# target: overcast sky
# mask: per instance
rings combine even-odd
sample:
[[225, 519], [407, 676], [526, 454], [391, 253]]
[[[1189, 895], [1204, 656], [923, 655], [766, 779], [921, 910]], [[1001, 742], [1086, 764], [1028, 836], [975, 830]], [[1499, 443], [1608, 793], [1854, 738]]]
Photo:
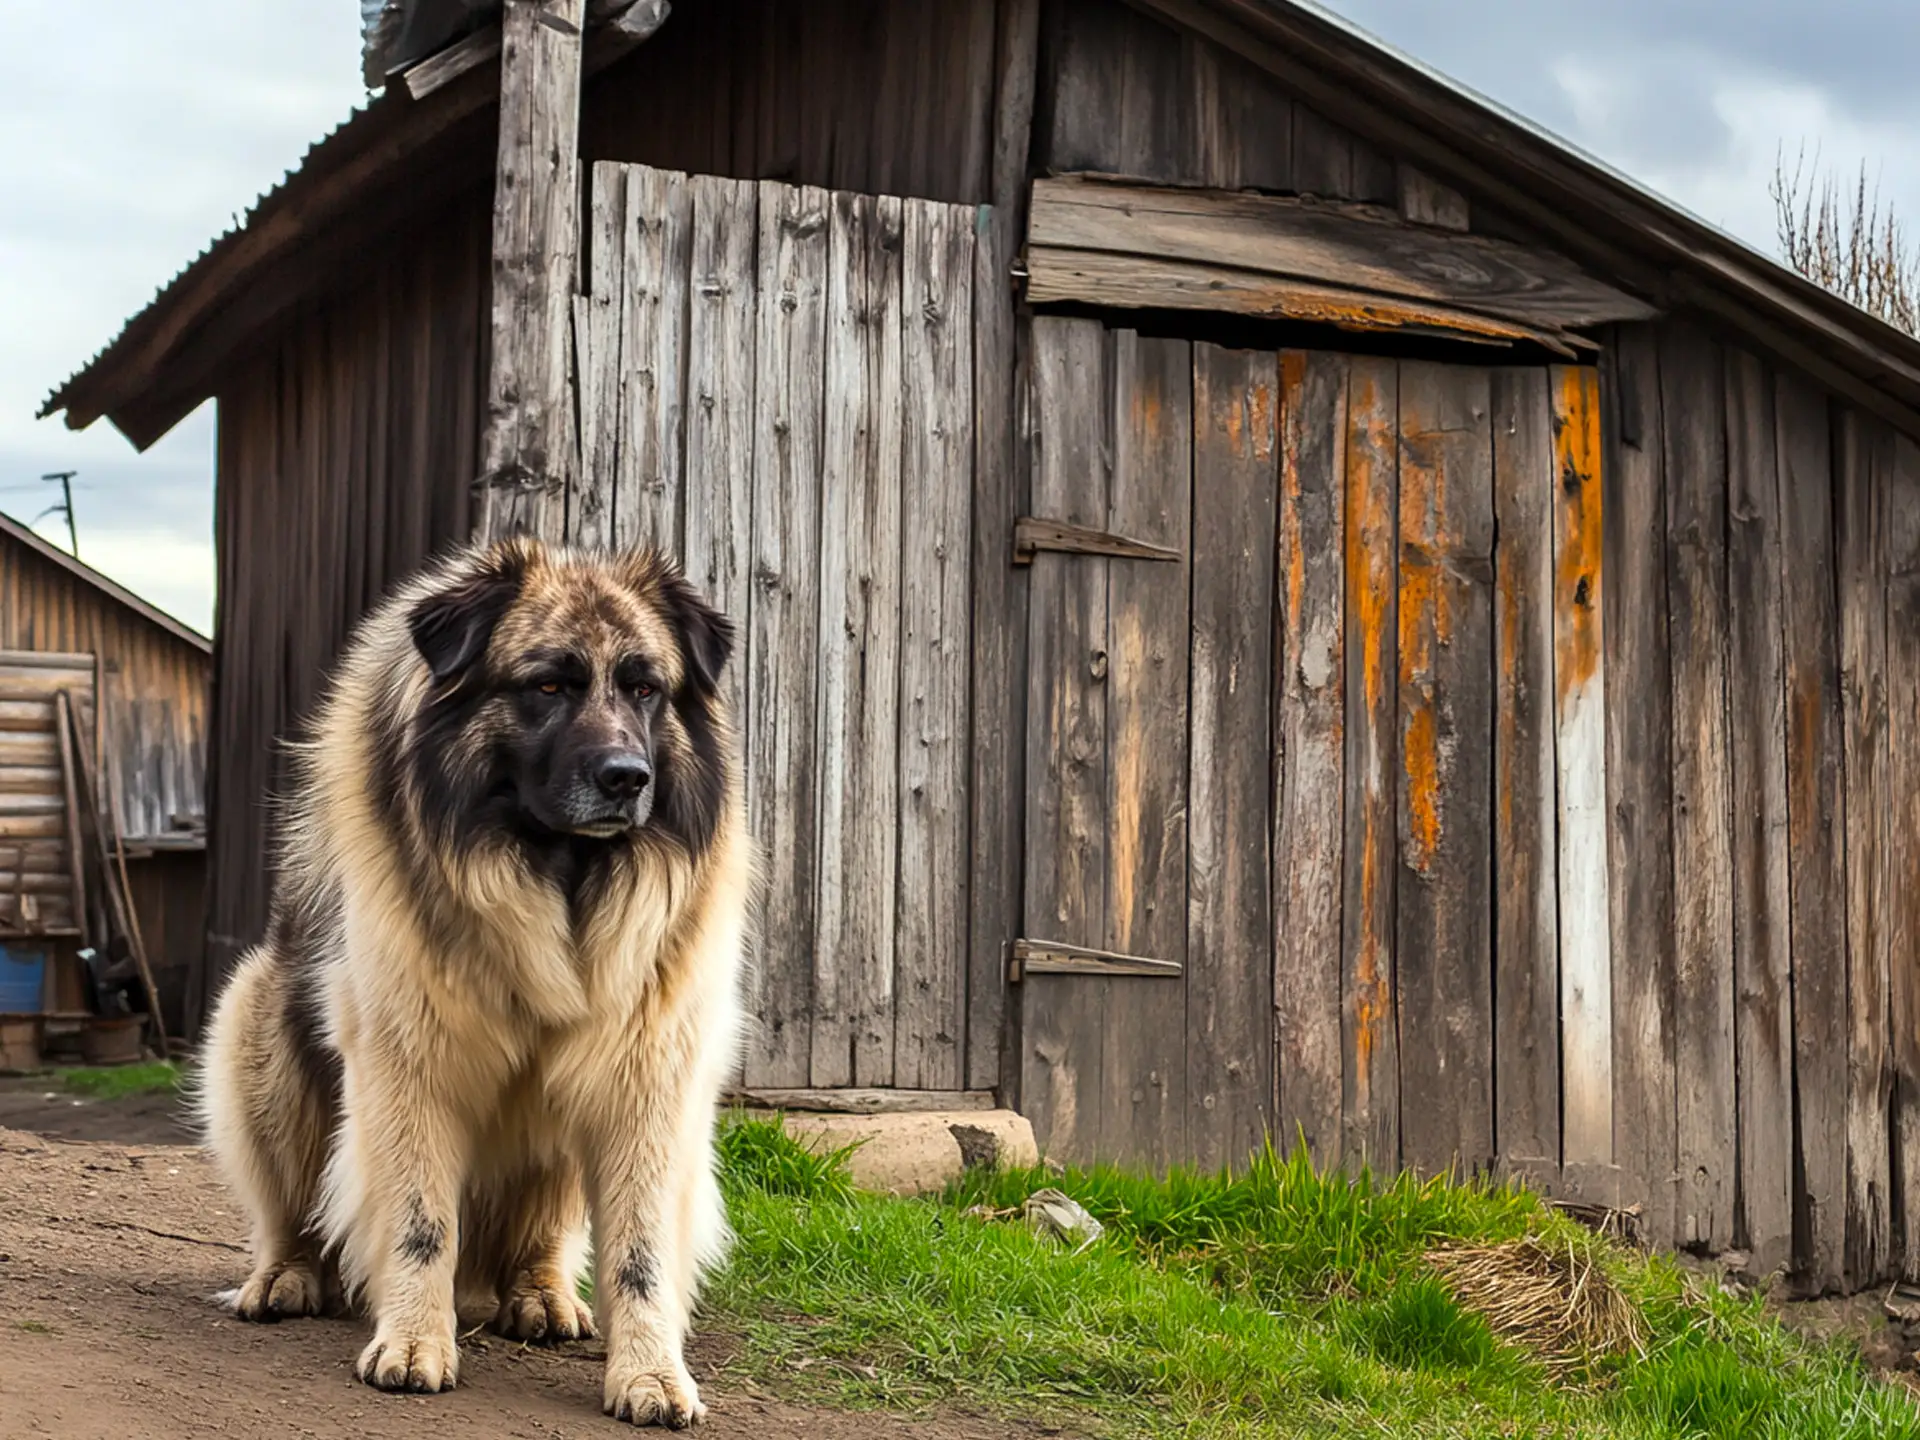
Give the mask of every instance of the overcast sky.
[[[0, 49], [0, 509], [29, 520], [53, 498], [36, 477], [57, 468], [81, 472], [76, 504], [82, 557], [193, 625], [211, 625], [212, 415], [204, 409], [140, 456], [104, 420], [82, 435], [31, 417], [48, 391], [101, 348], [127, 318], [360, 99], [357, 0], [89, 0], [85, 25], [59, 0], [5, 0], [8, 44]], [[1898, 208], [1920, 224], [1920, 93], [1908, 71], [1920, 48], [1920, 5], [1908, 0], [1614, 0], [1602, 7], [1561, 0], [1339, 0], [1333, 7], [1402, 49], [1563, 136], [1748, 241], [1772, 249], [1773, 221], [1767, 186], [1779, 148], [1818, 147], [1825, 160], [1847, 170], [1865, 161]], [[50, 516], [41, 531], [63, 539], [61, 522]]]

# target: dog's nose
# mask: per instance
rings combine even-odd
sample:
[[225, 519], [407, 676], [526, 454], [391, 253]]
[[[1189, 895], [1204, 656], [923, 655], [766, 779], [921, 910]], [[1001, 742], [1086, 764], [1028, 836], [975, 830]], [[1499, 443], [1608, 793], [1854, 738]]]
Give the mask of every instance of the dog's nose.
[[631, 799], [640, 793], [650, 781], [652, 772], [651, 765], [646, 756], [636, 751], [612, 751], [600, 757], [593, 767], [593, 779], [600, 790], [610, 798], [625, 800]]

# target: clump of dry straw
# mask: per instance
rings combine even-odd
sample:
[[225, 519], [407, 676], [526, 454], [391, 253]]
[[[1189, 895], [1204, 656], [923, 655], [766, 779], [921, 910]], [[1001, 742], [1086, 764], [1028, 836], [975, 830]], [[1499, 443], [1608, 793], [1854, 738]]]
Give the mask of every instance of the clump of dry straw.
[[1571, 1379], [1602, 1358], [1624, 1355], [1646, 1355], [1646, 1324], [1637, 1306], [1619, 1290], [1596, 1258], [1597, 1242], [1571, 1236], [1555, 1239], [1531, 1236], [1491, 1246], [1446, 1248], [1425, 1255], [1460, 1305], [1480, 1315], [1497, 1335], [1532, 1352], [1555, 1379]]

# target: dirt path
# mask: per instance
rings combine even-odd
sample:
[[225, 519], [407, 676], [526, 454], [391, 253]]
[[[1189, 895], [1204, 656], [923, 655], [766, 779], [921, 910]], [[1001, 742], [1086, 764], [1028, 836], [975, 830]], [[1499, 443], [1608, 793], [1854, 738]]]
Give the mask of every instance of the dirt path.
[[[358, 1322], [313, 1320], [263, 1327], [237, 1324], [209, 1299], [242, 1277], [244, 1226], [199, 1150], [180, 1144], [79, 1142], [0, 1127], [0, 1440], [215, 1436], [366, 1437], [370, 1440], [461, 1440], [465, 1437], [566, 1437], [636, 1433], [599, 1415], [600, 1355], [596, 1344], [543, 1352], [479, 1334], [466, 1342], [460, 1389], [435, 1397], [386, 1397], [357, 1383], [350, 1366], [365, 1338]], [[910, 1435], [933, 1440], [1005, 1440], [1035, 1433], [967, 1416], [912, 1421], [886, 1415], [852, 1415], [785, 1403], [717, 1374], [727, 1352], [724, 1337], [696, 1342], [692, 1366], [713, 1414], [699, 1433], [711, 1440], [871, 1440]], [[65, 1096], [28, 1104], [42, 1093], [10, 1083], [0, 1101], [1, 1124], [68, 1133], [179, 1134], [167, 1106], [72, 1105]]]

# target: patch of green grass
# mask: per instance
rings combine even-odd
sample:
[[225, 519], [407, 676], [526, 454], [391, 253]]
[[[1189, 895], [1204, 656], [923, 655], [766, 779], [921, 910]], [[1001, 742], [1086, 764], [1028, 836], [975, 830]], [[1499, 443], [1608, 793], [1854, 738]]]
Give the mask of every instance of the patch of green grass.
[[[1316, 1173], [1303, 1155], [1265, 1155], [1235, 1175], [1176, 1174], [1161, 1182], [1113, 1171], [977, 1175], [939, 1199], [896, 1200], [853, 1193], [838, 1156], [810, 1155], [771, 1119], [733, 1120], [722, 1131], [723, 1182], [739, 1240], [706, 1300], [716, 1322], [744, 1337], [737, 1369], [842, 1403], [910, 1409], [952, 1401], [1053, 1421], [1093, 1434], [1235, 1440], [1260, 1436], [1573, 1436], [1620, 1440], [1770, 1440], [1920, 1440], [1920, 1415], [1904, 1393], [1874, 1383], [1845, 1349], [1813, 1346], [1784, 1331], [1754, 1303], [1697, 1289], [1674, 1265], [1616, 1253], [1606, 1268], [1643, 1312], [1651, 1339], [1645, 1358], [1615, 1357], [1587, 1385], [1563, 1385], [1458, 1304], [1420, 1258], [1433, 1246], [1575, 1233], [1572, 1223], [1520, 1189]], [[1007, 1212], [1047, 1184], [1074, 1196], [1108, 1227], [1105, 1239], [1079, 1252], [1031, 1233], [1017, 1218], [981, 1219], [975, 1206]]]
[[156, 1061], [118, 1066], [76, 1068], [56, 1072], [56, 1077], [67, 1090], [97, 1099], [116, 1099], [156, 1093], [172, 1093], [178, 1088], [181, 1078], [178, 1067], [170, 1062]]
[[27, 1333], [39, 1335], [51, 1335], [55, 1333], [52, 1326], [40, 1321], [32, 1320], [22, 1320], [16, 1322], [16, 1328]]

